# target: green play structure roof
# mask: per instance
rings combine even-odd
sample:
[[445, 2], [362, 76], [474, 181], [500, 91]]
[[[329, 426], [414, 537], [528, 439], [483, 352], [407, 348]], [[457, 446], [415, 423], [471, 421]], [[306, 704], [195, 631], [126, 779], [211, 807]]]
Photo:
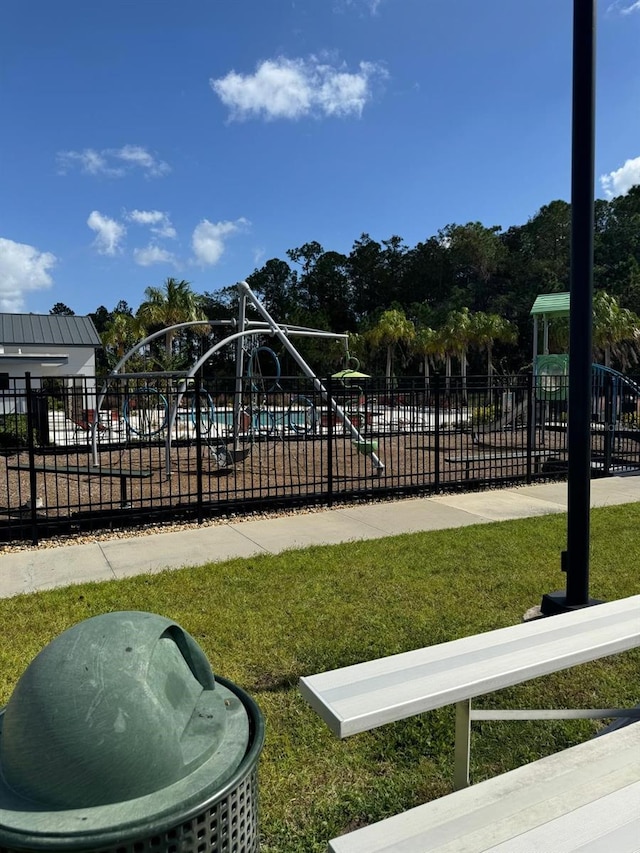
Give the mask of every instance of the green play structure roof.
[[570, 311], [570, 292], [563, 292], [557, 293], [542, 294], [537, 296], [530, 313], [533, 315], [562, 316], [568, 316]]

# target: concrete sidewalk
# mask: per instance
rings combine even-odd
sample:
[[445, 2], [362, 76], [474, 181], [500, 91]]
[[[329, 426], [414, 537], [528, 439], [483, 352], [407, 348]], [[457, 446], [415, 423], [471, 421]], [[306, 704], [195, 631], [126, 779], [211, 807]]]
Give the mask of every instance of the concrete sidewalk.
[[[141, 574], [266, 553], [277, 553], [294, 548], [376, 538], [410, 532], [451, 528], [567, 511], [567, 483], [545, 483], [536, 485], [480, 492], [453, 494], [337, 508], [256, 520], [240, 520], [170, 532], [137, 535], [133, 537], [34, 549], [5, 554], [0, 557], [0, 598], [82, 582], [110, 580]], [[640, 474], [629, 474], [591, 481], [591, 506], [603, 506], [640, 501]]]

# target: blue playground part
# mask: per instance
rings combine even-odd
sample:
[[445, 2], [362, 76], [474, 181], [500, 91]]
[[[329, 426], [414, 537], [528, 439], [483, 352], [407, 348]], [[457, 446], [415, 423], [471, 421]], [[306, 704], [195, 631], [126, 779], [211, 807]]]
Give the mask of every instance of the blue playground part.
[[[155, 387], [143, 387], [128, 393], [123, 404], [123, 418], [129, 430], [137, 435], [149, 437], [159, 434], [168, 424], [168, 403], [166, 397]], [[137, 426], [133, 426], [132, 419], [133, 411], [138, 415]]]
[[607, 379], [608, 376], [611, 381], [613, 395], [612, 400], [614, 412], [619, 410], [618, 406], [622, 406], [624, 402], [625, 388], [627, 394], [632, 393], [637, 399], [640, 398], [640, 386], [636, 382], [625, 375], [614, 369], [603, 365], [594, 363], [592, 366], [593, 372], [593, 395], [599, 394], [604, 396]]
[[215, 405], [209, 393], [205, 390], [201, 388], [199, 407], [196, 406], [195, 391], [186, 392], [184, 396], [187, 398], [187, 403], [191, 422], [195, 427], [196, 423], [197, 409], [199, 408], [200, 423], [200, 427], [203, 432], [207, 434], [211, 431], [212, 425], [217, 422]]
[[[260, 346], [252, 351], [247, 366], [247, 374], [251, 382], [252, 391], [273, 391], [279, 389], [279, 382], [281, 374], [281, 366], [277, 355], [270, 347]], [[261, 352], [265, 354], [273, 361], [275, 373], [271, 375], [276, 378], [272, 385], [267, 388], [260, 387], [256, 384], [264, 375], [260, 367], [260, 362], [259, 360]], [[272, 377], [268, 374], [269, 378]]]
[[289, 429], [298, 434], [304, 434], [314, 431], [318, 422], [318, 414], [312, 401], [308, 398], [304, 396], [298, 396], [291, 401], [288, 411], [287, 420]]

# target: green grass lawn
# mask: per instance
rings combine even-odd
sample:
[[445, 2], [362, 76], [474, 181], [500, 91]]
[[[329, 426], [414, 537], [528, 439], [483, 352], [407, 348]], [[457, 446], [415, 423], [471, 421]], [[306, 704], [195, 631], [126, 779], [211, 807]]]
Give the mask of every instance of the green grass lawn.
[[[297, 694], [297, 677], [512, 624], [546, 592], [565, 586], [559, 558], [566, 541], [566, 515], [552, 516], [301, 550], [104, 583], [82, 585], [0, 601], [0, 704], [6, 703], [19, 676], [38, 651], [65, 628], [104, 611], [135, 609], [153, 611], [176, 620], [200, 643], [216, 671], [252, 693], [265, 714], [267, 736], [260, 766], [262, 853], [321, 853], [329, 838], [452, 790], [454, 708], [445, 708], [339, 742]], [[640, 701], [640, 654], [632, 652], [556, 674], [477, 701], [478, 707], [599, 707], [630, 706]], [[590, 737], [598, 724], [590, 721], [473, 724], [472, 778], [477, 781]], [[631, 504], [592, 511], [591, 594], [609, 600], [640, 593], [640, 504]]]

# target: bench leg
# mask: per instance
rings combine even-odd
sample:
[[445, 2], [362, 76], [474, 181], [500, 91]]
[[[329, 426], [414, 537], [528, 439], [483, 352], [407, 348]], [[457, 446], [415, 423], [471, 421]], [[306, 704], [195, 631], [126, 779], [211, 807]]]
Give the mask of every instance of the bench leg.
[[470, 752], [471, 724], [471, 700], [464, 700], [456, 704], [455, 739], [454, 766], [454, 790], [459, 790], [468, 787], [470, 783], [469, 776]]

